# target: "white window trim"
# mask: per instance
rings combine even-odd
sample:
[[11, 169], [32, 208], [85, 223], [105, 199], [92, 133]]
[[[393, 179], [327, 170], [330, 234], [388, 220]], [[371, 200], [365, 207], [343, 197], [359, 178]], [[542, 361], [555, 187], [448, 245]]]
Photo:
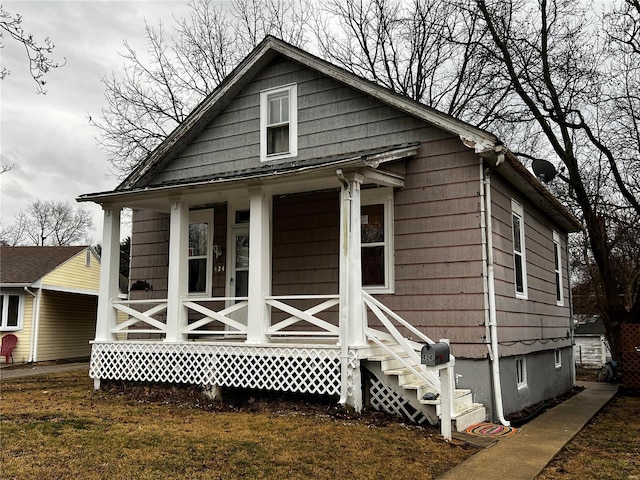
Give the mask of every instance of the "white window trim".
[[361, 206], [376, 204], [384, 204], [385, 240], [385, 257], [384, 261], [385, 265], [385, 284], [381, 286], [363, 286], [364, 290], [370, 293], [382, 294], [383, 293], [394, 293], [395, 289], [394, 260], [394, 216], [393, 189], [389, 187], [361, 190]]
[[[526, 357], [515, 357], [516, 380], [516, 384], [518, 389], [522, 389], [527, 387], [527, 378]], [[521, 364], [521, 368], [519, 367], [519, 363]], [[522, 370], [520, 375], [519, 370]]]
[[[14, 332], [23, 330], [24, 326], [24, 311], [25, 305], [24, 294], [17, 292], [2, 292], [0, 295], [7, 298], [3, 298], [1, 315], [0, 320], [0, 332]], [[18, 322], [17, 326], [7, 326], [8, 319], [7, 317], [9, 305], [8, 296], [19, 296], [18, 311]]]
[[[564, 293], [563, 289], [562, 268], [562, 254], [561, 241], [559, 233], [553, 230], [554, 264], [554, 285], [555, 289], [559, 289], [560, 294], [560, 298], [558, 300], [557, 294], [557, 290], [553, 292], [556, 293], [556, 304], [559, 306], [564, 306]], [[556, 253], [558, 262], [557, 269], [555, 267], [555, 263]]]
[[[528, 297], [527, 269], [525, 236], [525, 224], [524, 211], [522, 205], [512, 199], [511, 204], [512, 214], [511, 218], [512, 228], [512, 236], [514, 232], [513, 225], [513, 216], [518, 216], [520, 219], [520, 238], [521, 252], [516, 253], [515, 248], [515, 239], [512, 237], [513, 247], [514, 289], [516, 298], [527, 299]], [[516, 270], [515, 262], [518, 253], [520, 256], [522, 265], [522, 281], [523, 291], [521, 292], [517, 291]]]
[[[208, 225], [207, 230], [207, 244], [206, 267], [206, 287], [205, 292], [188, 292], [188, 295], [192, 297], [208, 297], [212, 295], [213, 273], [213, 240], [214, 234], [213, 230], [214, 226], [214, 222], [213, 209], [205, 209], [201, 210], [189, 211], [189, 224], [198, 223], [205, 223]], [[194, 257], [189, 256], [187, 261]]]
[[[291, 157], [296, 157], [298, 153], [297, 142], [298, 137], [297, 126], [297, 84], [288, 85], [266, 90], [260, 91], [260, 158], [261, 162], [276, 160]], [[289, 152], [267, 155], [267, 134], [268, 112], [268, 96], [287, 91], [289, 95]]]
[[555, 368], [558, 369], [562, 367], [562, 358], [561, 351], [560, 349], [556, 349], [555, 351], [554, 349], [554, 356]]

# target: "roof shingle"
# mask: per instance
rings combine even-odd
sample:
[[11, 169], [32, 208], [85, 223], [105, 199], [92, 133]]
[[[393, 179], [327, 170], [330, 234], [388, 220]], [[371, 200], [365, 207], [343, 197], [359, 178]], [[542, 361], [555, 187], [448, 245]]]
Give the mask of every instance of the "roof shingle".
[[0, 284], [30, 284], [35, 282], [78, 253], [87, 248], [87, 246], [20, 246], [16, 247], [4, 246], [0, 246]]

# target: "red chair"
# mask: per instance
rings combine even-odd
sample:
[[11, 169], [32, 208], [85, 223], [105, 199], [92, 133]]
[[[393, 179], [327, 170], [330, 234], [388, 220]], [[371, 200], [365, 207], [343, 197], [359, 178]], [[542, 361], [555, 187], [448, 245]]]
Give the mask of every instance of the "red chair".
[[2, 338], [0, 352], [0, 357], [5, 356], [5, 362], [8, 363], [10, 357], [14, 364], [14, 360], [12, 354], [12, 353], [16, 346], [18, 339], [16, 335], [12, 334], [8, 334], [3, 337]]

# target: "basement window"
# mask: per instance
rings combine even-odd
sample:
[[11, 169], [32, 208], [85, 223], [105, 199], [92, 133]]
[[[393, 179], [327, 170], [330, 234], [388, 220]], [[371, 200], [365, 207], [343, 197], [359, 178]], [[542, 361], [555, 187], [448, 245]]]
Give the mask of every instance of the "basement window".
[[561, 351], [560, 349], [556, 349], [554, 352], [555, 366], [556, 369], [558, 369], [562, 367], [562, 358]]
[[526, 358], [522, 357], [517, 357], [515, 361], [516, 373], [516, 381], [518, 389], [525, 388], [527, 385]]
[[261, 161], [268, 161], [277, 159], [297, 156], [297, 84], [286, 86], [260, 92], [260, 153]]

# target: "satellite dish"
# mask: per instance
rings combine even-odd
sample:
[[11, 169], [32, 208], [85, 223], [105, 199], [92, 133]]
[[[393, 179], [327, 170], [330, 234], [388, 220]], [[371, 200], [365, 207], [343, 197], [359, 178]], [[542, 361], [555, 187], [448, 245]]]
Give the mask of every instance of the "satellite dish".
[[544, 183], [548, 183], [554, 179], [558, 172], [555, 167], [551, 162], [541, 159], [537, 159], [532, 161], [532, 168], [537, 178], [544, 182]]

